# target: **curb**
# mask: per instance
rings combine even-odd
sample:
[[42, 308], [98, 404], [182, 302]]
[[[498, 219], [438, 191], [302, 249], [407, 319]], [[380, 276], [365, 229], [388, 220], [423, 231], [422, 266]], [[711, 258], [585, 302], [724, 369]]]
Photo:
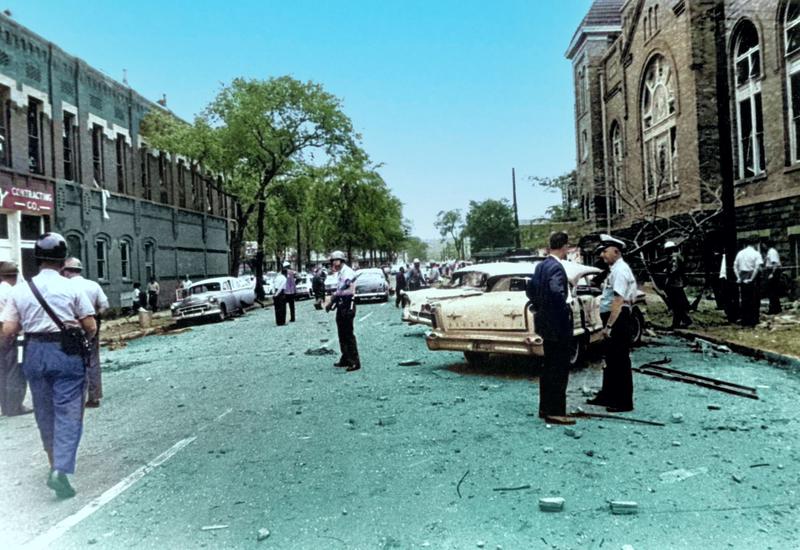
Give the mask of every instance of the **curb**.
[[730, 348], [733, 352], [760, 360], [765, 360], [771, 363], [785, 367], [800, 370], [800, 358], [757, 348], [746, 346], [736, 342], [698, 332], [683, 329], [679, 329], [669, 333], [688, 339], [703, 339], [718, 345], [724, 345]]

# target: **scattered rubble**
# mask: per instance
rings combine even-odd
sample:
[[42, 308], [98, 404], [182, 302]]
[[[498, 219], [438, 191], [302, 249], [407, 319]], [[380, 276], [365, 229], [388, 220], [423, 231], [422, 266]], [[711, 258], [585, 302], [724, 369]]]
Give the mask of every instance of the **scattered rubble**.
[[258, 542], [265, 540], [270, 536], [270, 532], [267, 528], [262, 528], [258, 530], [256, 538]]
[[219, 524], [217, 525], [211, 525], [203, 526], [201, 527], [201, 531], [210, 531], [226, 529], [228, 528], [228, 524]]
[[683, 423], [684, 419], [684, 417], [682, 413], [676, 413], [678, 412], [671, 414], [671, 422], [674, 423]]
[[305, 353], [305, 355], [312, 356], [317, 356], [334, 355], [337, 353], [326, 344], [322, 345], [323, 346], [312, 348], [308, 348]]
[[539, 507], [541, 511], [546, 512], [560, 512], [564, 509], [565, 499], [561, 497], [544, 497], [539, 499]]
[[399, 362], [398, 365], [401, 366], [417, 366], [422, 364], [422, 362], [418, 360], [414, 359], [410, 359], [412, 360], [404, 360]]
[[638, 513], [638, 503], [634, 501], [622, 501], [616, 500], [610, 502], [611, 513], [615, 515], [630, 515]]
[[708, 468], [704, 467], [700, 467], [692, 470], [681, 468], [672, 470], [658, 474], [661, 481], [665, 483], [673, 483], [682, 481], [708, 472]]

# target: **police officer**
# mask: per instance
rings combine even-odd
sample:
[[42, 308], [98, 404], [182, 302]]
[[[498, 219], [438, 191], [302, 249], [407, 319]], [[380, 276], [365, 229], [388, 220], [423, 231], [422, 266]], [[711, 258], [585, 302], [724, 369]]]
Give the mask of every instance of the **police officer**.
[[88, 396], [85, 406], [92, 408], [99, 408], [102, 395], [102, 385], [100, 361], [99, 339], [100, 317], [109, 307], [109, 302], [100, 285], [96, 281], [85, 279], [82, 275], [82, 262], [77, 258], [71, 257], [66, 260], [61, 274], [77, 285], [80, 290], [86, 294], [96, 313], [95, 318], [98, 329], [98, 336], [90, 341], [91, 347], [87, 369], [88, 381]]
[[605, 339], [605, 364], [601, 391], [586, 403], [603, 406], [610, 412], [625, 412], [633, 410], [633, 383], [630, 354], [632, 324], [631, 319], [631, 308], [636, 298], [638, 287], [632, 271], [622, 257], [625, 245], [622, 241], [604, 233], [601, 237], [602, 257], [611, 269], [605, 283], [600, 306], [601, 318], [604, 324], [603, 334]]
[[334, 251], [330, 257], [332, 269], [337, 278], [337, 288], [326, 306], [326, 311], [336, 308], [336, 321], [341, 354], [341, 358], [333, 366], [345, 368], [347, 372], [359, 370], [361, 366], [354, 330], [354, 320], [356, 313], [356, 308], [354, 299], [354, 284], [356, 276], [355, 271], [345, 263], [346, 258], [342, 251]]
[[[74, 473], [77, 451], [82, 432], [83, 400], [86, 382], [85, 363], [79, 346], [69, 345], [75, 339], [64, 339], [59, 326], [72, 327], [79, 325], [90, 339], [96, 334], [95, 312], [87, 296], [59, 273], [67, 256], [67, 243], [58, 233], [45, 233], [35, 242], [34, 255], [39, 266], [39, 274], [32, 278], [32, 284], [20, 283], [12, 290], [1, 318], [4, 338], [14, 338], [21, 329], [25, 334], [25, 346], [23, 370], [31, 389], [35, 410], [35, 416], [44, 448], [49, 458], [51, 470], [46, 483], [61, 498], [71, 497], [76, 494], [67, 476]], [[34, 285], [58, 322], [57, 324], [32, 291]]]
[[[15, 340], [0, 339], [0, 410], [4, 416], [15, 416], [32, 412], [32, 409], [22, 406], [27, 389], [26, 380], [17, 359], [17, 348]], [[0, 262], [0, 313], [1, 315], [12, 289], [16, 284], [19, 271], [17, 264], [12, 261]]]
[[676, 242], [672, 241], [667, 241], [664, 245], [664, 250], [670, 256], [667, 258], [666, 273], [665, 290], [668, 302], [673, 314], [671, 329], [688, 327], [692, 324], [692, 320], [688, 313], [689, 309], [689, 303], [684, 290], [685, 284], [685, 263], [682, 255]]

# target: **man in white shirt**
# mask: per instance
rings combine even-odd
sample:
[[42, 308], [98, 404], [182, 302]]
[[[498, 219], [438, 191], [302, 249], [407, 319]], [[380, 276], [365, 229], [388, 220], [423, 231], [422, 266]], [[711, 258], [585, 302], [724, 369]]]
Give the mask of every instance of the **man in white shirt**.
[[[0, 339], [0, 410], [3, 416], [15, 416], [32, 412], [33, 410], [23, 406], [27, 386], [24, 374], [18, 361], [16, 339], [8, 340]], [[0, 302], [0, 316], [5, 307], [9, 296], [13, 288], [16, 284], [19, 271], [17, 264], [12, 261], [2, 261], [0, 265]]]
[[278, 272], [275, 277], [272, 283], [273, 289], [273, 305], [275, 309], [275, 315], [276, 325], [283, 326], [286, 324], [286, 312], [287, 306], [286, 291], [287, 277], [282, 272]]
[[782, 290], [781, 271], [781, 263], [779, 254], [775, 247], [774, 241], [769, 240], [767, 243], [768, 250], [766, 256], [765, 267], [765, 271], [767, 279], [766, 284], [767, 293], [769, 300], [769, 307], [768, 314], [773, 315], [783, 312], [780, 300]]
[[87, 368], [88, 380], [88, 396], [85, 406], [91, 408], [96, 408], [100, 406], [100, 400], [103, 394], [102, 387], [99, 341], [100, 315], [109, 308], [109, 302], [103, 290], [97, 282], [86, 279], [82, 276], [82, 262], [77, 258], [71, 257], [66, 260], [61, 272], [63, 276], [69, 279], [87, 296], [95, 311], [95, 318], [98, 329], [97, 337], [91, 341], [91, 351]]
[[757, 241], [751, 239], [746, 241], [744, 248], [737, 253], [734, 262], [734, 270], [739, 288], [741, 304], [741, 324], [745, 327], [755, 327], [759, 321], [760, 296], [759, 291], [759, 276], [764, 263], [760, 253], [756, 249]]

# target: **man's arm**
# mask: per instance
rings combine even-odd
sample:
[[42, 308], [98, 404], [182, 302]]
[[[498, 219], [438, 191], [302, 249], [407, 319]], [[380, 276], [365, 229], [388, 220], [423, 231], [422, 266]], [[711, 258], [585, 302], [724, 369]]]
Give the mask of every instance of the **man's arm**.
[[624, 300], [622, 296], [615, 294], [614, 298], [611, 305], [611, 309], [609, 317], [605, 330], [605, 336], [607, 337], [611, 335], [611, 331], [621, 311], [624, 304]]
[[[91, 340], [97, 335], [97, 325], [95, 320], [93, 316], [88, 316], [79, 320], [80, 323], [88, 339]], [[5, 333], [5, 326], [4, 331]]]

